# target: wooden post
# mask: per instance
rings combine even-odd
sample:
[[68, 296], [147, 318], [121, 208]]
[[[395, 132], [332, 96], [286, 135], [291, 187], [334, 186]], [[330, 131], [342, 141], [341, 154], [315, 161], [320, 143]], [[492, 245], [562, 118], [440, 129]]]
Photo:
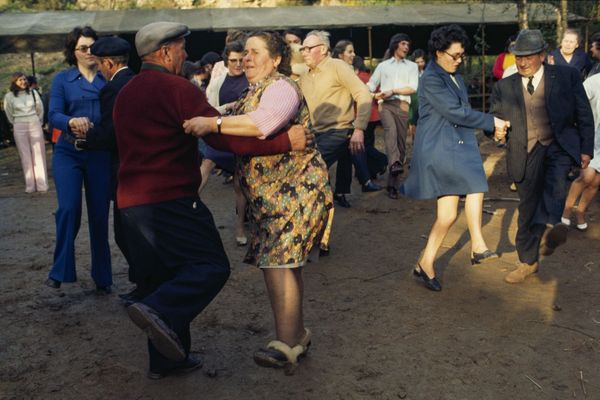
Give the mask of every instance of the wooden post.
[[30, 55], [31, 61], [32, 75], [35, 76], [36, 74], [35, 67], [35, 63], [34, 52], [31, 52]]
[[371, 67], [372, 65], [372, 61], [373, 57], [372, 52], [372, 28], [370, 25], [368, 28], [367, 26], [368, 32], [368, 50], [369, 58], [371, 61]]
[[486, 112], [486, 73], [485, 50], [485, 24], [482, 24], [482, 47], [481, 45], [482, 51], [482, 60], [481, 64], [482, 70], [482, 76], [481, 80], [482, 88], [482, 112]]

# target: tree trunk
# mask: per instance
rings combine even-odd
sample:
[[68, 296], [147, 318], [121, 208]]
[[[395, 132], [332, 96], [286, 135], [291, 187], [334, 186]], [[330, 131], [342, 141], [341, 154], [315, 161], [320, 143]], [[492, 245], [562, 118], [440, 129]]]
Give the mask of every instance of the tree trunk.
[[568, 0], [561, 0], [560, 6], [560, 10], [557, 10], [557, 46], [559, 46], [561, 42], [564, 33], [568, 27]]
[[518, 14], [518, 20], [519, 28], [520, 30], [524, 29], [528, 29], [528, 17], [527, 4], [527, 0], [519, 0], [517, 4]]

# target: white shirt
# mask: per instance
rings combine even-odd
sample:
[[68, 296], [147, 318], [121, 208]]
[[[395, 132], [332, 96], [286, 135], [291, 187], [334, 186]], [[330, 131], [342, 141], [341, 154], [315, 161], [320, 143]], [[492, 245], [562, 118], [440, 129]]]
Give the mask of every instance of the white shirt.
[[[544, 69], [543, 64], [538, 71], [533, 75], [533, 78], [532, 83], [534, 88], [534, 92], [537, 88], [543, 76]], [[527, 91], [527, 86], [529, 82], [529, 77], [523, 77], [522, 75], [522, 82], [523, 86]]]
[[125, 67], [122, 67], [116, 71], [115, 72], [112, 76], [110, 80], [111, 82], [115, 76], [121, 71], [128, 68], [128, 66], [123, 66]]
[[13, 92], [9, 91], [4, 98], [4, 108], [7, 118], [12, 125], [16, 122], [30, 122], [38, 120], [41, 122], [43, 120], [44, 110], [42, 101], [38, 93], [34, 90], [30, 90], [29, 95], [24, 91], [19, 91], [17, 96], [14, 96]]
[[[375, 92], [379, 85], [382, 92], [409, 87], [416, 91], [418, 86], [419, 73], [417, 64], [405, 58], [399, 61], [394, 57], [380, 63], [376, 68], [367, 85], [371, 92]], [[410, 103], [410, 95], [393, 95], [387, 99], [395, 99], [405, 101]]]

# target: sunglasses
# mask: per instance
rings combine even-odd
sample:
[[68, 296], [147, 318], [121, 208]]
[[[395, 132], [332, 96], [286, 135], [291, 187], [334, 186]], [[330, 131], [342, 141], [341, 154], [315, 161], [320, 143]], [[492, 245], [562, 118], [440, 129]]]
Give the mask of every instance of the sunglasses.
[[80, 46], [75, 48], [75, 50], [79, 51], [83, 53], [86, 53], [90, 51], [91, 49], [91, 45], [82, 45]]

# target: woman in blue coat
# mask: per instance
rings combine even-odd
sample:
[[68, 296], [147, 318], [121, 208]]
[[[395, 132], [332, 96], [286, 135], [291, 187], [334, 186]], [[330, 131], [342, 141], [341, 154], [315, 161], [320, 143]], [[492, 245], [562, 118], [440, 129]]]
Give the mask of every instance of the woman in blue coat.
[[483, 196], [488, 187], [474, 130], [478, 128], [488, 131], [505, 128], [505, 122], [490, 115], [470, 109], [465, 82], [456, 72], [465, 57], [465, 49], [469, 43], [465, 31], [455, 24], [438, 28], [432, 32], [428, 45], [433, 58], [420, 79], [418, 91], [419, 105], [419, 117], [413, 151], [410, 173], [401, 190], [406, 196], [419, 199], [437, 198], [437, 216], [430, 233], [426, 247], [414, 271], [415, 276], [421, 278], [429, 290], [440, 291], [441, 285], [435, 276], [434, 262], [438, 249], [457, 216], [459, 197], [466, 195], [465, 209], [472, 246], [471, 264], [477, 264], [499, 257], [496, 253], [489, 250], [482, 236], [481, 223]]
[[91, 252], [91, 274], [98, 292], [109, 293], [112, 284], [111, 261], [108, 240], [108, 222], [110, 195], [110, 178], [111, 170], [109, 151], [81, 150], [79, 139], [94, 124], [100, 123], [100, 90], [105, 84], [104, 78], [97, 73], [96, 62], [89, 49], [97, 37], [96, 32], [90, 27], [77, 27], [70, 32], [66, 40], [65, 53], [66, 60], [72, 67], [57, 74], [51, 88], [49, 110], [49, 119], [52, 126], [61, 130], [62, 133], [54, 149], [53, 162], [53, 173], [58, 199], [58, 208], [56, 212], [56, 244], [53, 265], [46, 284], [53, 288], [59, 288], [62, 282], [76, 282], [75, 255], [74, 243], [80, 226], [82, 206], [82, 186], [85, 186], [85, 193], [88, 215]]

